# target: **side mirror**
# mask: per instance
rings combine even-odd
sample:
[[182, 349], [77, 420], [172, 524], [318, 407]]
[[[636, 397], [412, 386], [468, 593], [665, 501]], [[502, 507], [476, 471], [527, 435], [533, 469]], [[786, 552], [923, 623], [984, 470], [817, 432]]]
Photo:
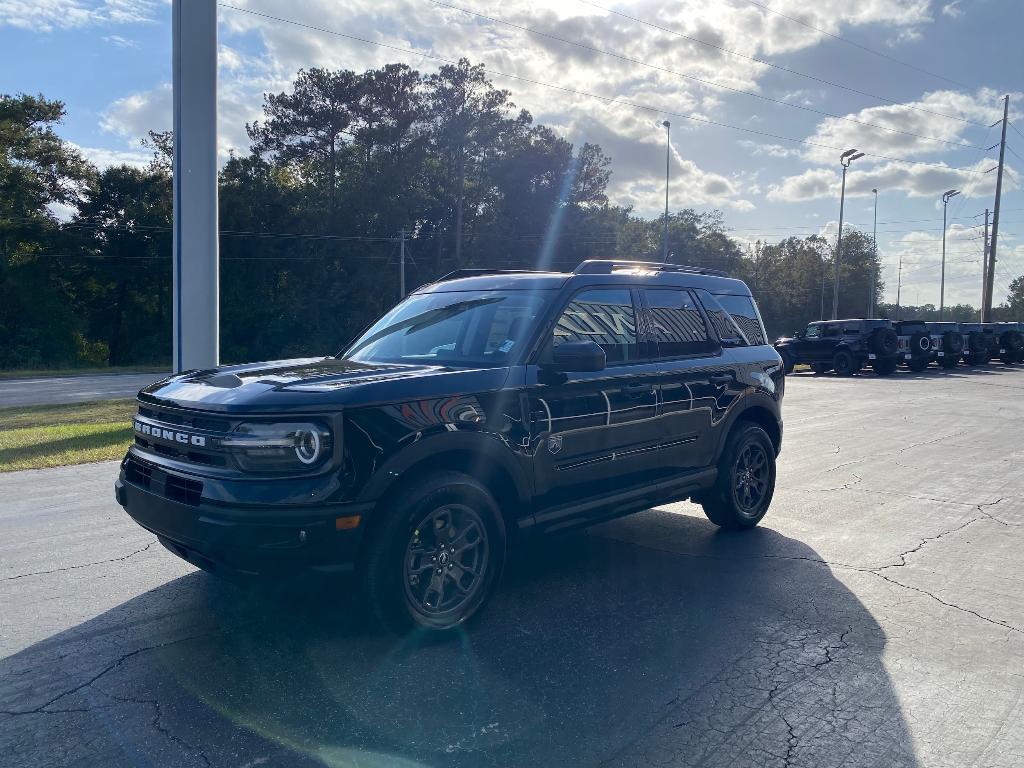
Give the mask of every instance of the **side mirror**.
[[560, 344], [553, 349], [552, 362], [548, 367], [556, 372], [594, 372], [604, 370], [606, 366], [606, 354], [603, 348], [593, 341], [572, 341]]
[[803, 339], [805, 335], [805, 331], [801, 330], [798, 330], [793, 333], [794, 338], [799, 339]]

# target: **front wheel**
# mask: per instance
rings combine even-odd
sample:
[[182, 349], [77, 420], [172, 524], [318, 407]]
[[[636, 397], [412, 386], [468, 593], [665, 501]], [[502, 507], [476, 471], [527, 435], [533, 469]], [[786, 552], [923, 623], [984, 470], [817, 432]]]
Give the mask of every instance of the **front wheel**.
[[776, 475], [775, 452], [773, 444], [764, 429], [754, 423], [740, 422], [730, 435], [719, 462], [715, 487], [701, 501], [705, 514], [712, 523], [726, 529], [746, 529], [756, 526], [766, 513], [773, 497]]
[[959, 360], [958, 356], [948, 355], [938, 359], [941, 367], [946, 370], [951, 370], [957, 367]]
[[838, 376], [851, 376], [856, 372], [857, 368], [853, 355], [848, 350], [840, 350], [834, 354], [832, 366]]
[[487, 489], [471, 477], [455, 472], [441, 472], [431, 477], [414, 483], [377, 513], [386, 516], [370, 534], [359, 571], [361, 597], [370, 621], [376, 627], [400, 633], [416, 628], [441, 631], [450, 630], [464, 623], [482, 607], [496, 584], [504, 564], [506, 545], [506, 533], [499, 507]]

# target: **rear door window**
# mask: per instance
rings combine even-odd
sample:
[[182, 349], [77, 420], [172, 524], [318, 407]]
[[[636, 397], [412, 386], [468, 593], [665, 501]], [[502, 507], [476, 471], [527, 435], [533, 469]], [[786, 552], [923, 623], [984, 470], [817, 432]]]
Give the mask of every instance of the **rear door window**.
[[661, 358], [710, 353], [718, 350], [718, 343], [711, 338], [704, 316], [691, 292], [681, 289], [644, 289], [643, 294], [646, 305], [649, 345], [652, 349], [652, 356]]

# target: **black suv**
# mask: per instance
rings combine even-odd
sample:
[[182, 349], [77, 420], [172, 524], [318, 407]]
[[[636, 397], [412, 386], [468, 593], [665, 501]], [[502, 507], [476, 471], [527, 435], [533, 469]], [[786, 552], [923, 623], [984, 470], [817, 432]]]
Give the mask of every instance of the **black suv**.
[[458, 271], [409, 295], [336, 357], [290, 360], [185, 372], [140, 391], [134, 443], [124, 458], [115, 490], [118, 502], [173, 553], [204, 569], [230, 577], [280, 576], [298, 571], [354, 571], [366, 607], [373, 622], [399, 631], [415, 627], [450, 629], [479, 610], [498, 580], [512, 534], [580, 526], [669, 502], [693, 498], [717, 526], [742, 530], [756, 525], [770, 506], [782, 436], [781, 405], [785, 382], [780, 356], [768, 345], [757, 307], [744, 283], [710, 271], [669, 265], [586, 261], [573, 273]]
[[889, 320], [881, 319], [868, 320], [860, 319], [811, 322], [804, 331], [777, 340], [774, 345], [784, 361], [787, 372], [791, 371], [796, 364], [808, 363], [814, 372], [821, 374], [833, 369], [839, 376], [851, 376], [869, 364], [878, 375], [885, 376], [895, 372], [899, 363], [898, 337]]
[[947, 370], [955, 368], [958, 364], [964, 349], [965, 341], [960, 329], [960, 324], [955, 322], [931, 322], [927, 324], [931, 342], [931, 351], [933, 358], [937, 360], [940, 366]]
[[1021, 324], [1016, 322], [1001, 322], [993, 324], [997, 345], [994, 350], [1000, 361], [1007, 365], [1017, 364], [1024, 361], [1024, 337], [1021, 332]]
[[996, 339], [994, 324], [986, 323], [960, 323], [960, 331], [963, 337], [963, 361], [970, 366], [986, 365], [991, 359], [998, 343]]
[[924, 371], [929, 365], [933, 358], [932, 346], [933, 342], [926, 322], [915, 320], [909, 321], [898, 321], [892, 324], [897, 336], [899, 362], [914, 372]]

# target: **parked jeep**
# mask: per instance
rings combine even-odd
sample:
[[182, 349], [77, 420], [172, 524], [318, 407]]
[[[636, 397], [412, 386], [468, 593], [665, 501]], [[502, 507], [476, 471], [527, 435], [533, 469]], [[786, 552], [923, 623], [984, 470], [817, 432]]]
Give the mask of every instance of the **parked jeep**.
[[927, 325], [924, 321], [912, 320], [908, 321], [897, 321], [892, 325], [897, 335], [899, 361], [913, 372], [920, 372], [925, 370], [933, 359], [932, 348], [932, 339]]
[[1021, 331], [1021, 324], [1014, 322], [1000, 322], [994, 324], [994, 331], [997, 342], [996, 353], [1001, 361], [1007, 365], [1016, 364], [1024, 361], [1024, 336]]
[[994, 350], [998, 349], [994, 331], [994, 324], [970, 323], [960, 323], [960, 331], [964, 338], [963, 357], [964, 362], [970, 366], [985, 365], [991, 360]]
[[889, 320], [881, 319], [851, 319], [843, 320], [820, 321], [809, 323], [805, 330], [795, 333], [793, 337], [780, 338], [775, 343], [775, 347], [783, 359], [787, 371], [791, 371], [796, 364], [806, 363], [818, 374], [833, 370], [840, 376], [851, 376], [869, 364], [878, 375], [886, 376], [896, 371], [900, 360], [897, 334]]
[[960, 329], [960, 324], [955, 322], [929, 322], [927, 326], [930, 334], [931, 344], [931, 354], [941, 367], [948, 370], [957, 367], [963, 352], [965, 341]]
[[781, 405], [785, 383], [780, 357], [767, 343], [761, 318], [747, 285], [716, 272], [670, 265], [597, 261], [583, 263], [572, 273], [461, 270], [413, 292], [337, 356], [249, 364], [183, 372], [140, 391], [134, 434], [115, 487], [116, 500], [172, 553], [212, 573], [233, 578], [278, 578], [310, 570], [329, 573], [355, 571], [355, 584], [372, 623], [400, 631], [417, 627], [444, 631], [476, 614], [498, 582], [509, 543], [525, 533], [588, 525], [672, 501], [695, 499], [715, 526], [750, 529], [763, 518], [772, 500], [782, 436]]

